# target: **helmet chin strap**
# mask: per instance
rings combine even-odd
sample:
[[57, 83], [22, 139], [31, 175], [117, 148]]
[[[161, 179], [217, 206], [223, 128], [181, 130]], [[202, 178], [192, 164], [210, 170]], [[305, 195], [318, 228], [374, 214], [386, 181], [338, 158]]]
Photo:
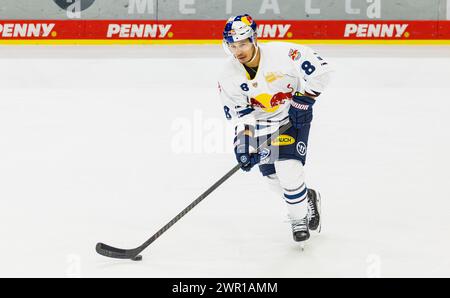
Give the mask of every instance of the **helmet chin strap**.
[[254, 41], [253, 45], [254, 43], [255, 50], [254, 54], [251, 60], [245, 63], [247, 64], [252, 62], [257, 56], [259, 49], [259, 48]]

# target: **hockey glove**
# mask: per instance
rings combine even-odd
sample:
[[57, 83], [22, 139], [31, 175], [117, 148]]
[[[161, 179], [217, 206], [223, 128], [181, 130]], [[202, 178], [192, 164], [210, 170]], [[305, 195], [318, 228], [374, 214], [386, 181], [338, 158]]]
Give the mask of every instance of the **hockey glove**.
[[244, 129], [246, 130], [240, 132], [235, 138], [234, 146], [235, 146], [234, 150], [235, 152], [236, 158], [241, 167], [241, 169], [248, 172], [254, 166], [260, 162], [260, 155], [254, 151], [256, 146], [256, 140], [253, 136], [254, 130], [249, 128]]
[[315, 102], [313, 98], [306, 96], [298, 92], [296, 92], [292, 99], [291, 104], [289, 111], [289, 116], [292, 124], [295, 128], [300, 129], [303, 125], [311, 123], [313, 116], [313, 106]]

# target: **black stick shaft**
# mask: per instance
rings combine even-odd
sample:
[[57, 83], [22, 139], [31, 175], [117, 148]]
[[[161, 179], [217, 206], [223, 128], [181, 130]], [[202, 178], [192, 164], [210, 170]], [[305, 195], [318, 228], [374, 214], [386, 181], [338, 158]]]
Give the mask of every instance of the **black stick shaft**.
[[185, 215], [203, 200], [230, 177], [240, 169], [239, 163], [225, 175], [221, 178], [213, 185], [195, 200], [188, 206], [177, 215], [169, 222], [163, 227], [159, 230], [149, 239], [142, 245], [140, 250], [138, 254], [152, 243], [177, 222]]

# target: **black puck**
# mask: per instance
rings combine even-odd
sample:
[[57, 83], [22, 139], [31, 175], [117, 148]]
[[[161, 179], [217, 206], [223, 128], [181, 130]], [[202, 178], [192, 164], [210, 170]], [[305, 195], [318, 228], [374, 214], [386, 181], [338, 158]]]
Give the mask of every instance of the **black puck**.
[[137, 255], [137, 256], [131, 259], [131, 260], [136, 261], [142, 261], [142, 255]]

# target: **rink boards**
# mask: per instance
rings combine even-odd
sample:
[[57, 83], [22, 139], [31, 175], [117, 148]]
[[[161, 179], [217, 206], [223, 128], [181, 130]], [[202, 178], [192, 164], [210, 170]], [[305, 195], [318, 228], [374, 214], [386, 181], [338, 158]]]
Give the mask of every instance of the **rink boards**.
[[[220, 43], [224, 20], [77, 20], [0, 20], [0, 44], [7, 44], [209, 44]], [[258, 24], [258, 37], [263, 40], [281, 40], [305, 43], [340, 44], [450, 44], [450, 21], [446, 20], [356, 20], [318, 20], [312, 21], [290, 20], [260, 20]]]

